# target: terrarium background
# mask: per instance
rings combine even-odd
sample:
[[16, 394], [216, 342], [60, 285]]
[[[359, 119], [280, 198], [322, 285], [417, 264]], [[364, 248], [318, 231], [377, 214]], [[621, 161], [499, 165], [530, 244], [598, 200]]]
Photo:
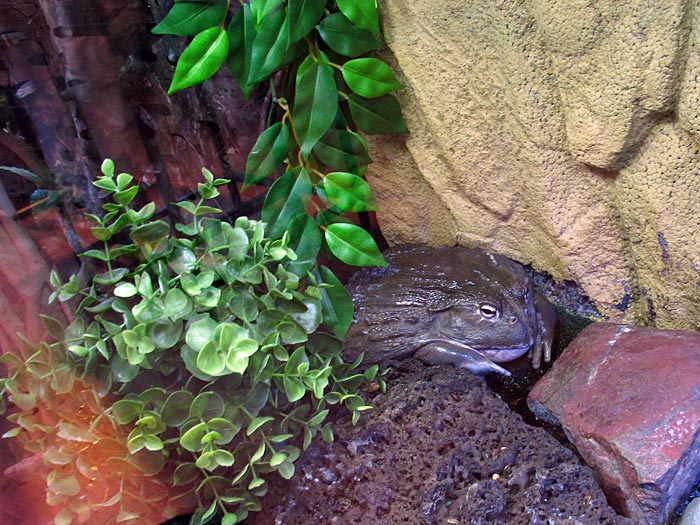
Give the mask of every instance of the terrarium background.
[[[0, 2], [0, 165], [27, 170], [37, 175], [36, 179], [0, 170], [0, 345], [2, 352], [18, 350], [17, 332], [25, 333], [34, 342], [45, 336], [38, 315], [43, 312], [64, 319], [60, 306], [47, 307], [49, 270], [55, 266], [65, 276], [79, 269], [76, 255], [94, 243], [84, 212], [100, 213], [100, 196], [92, 185], [103, 158], [111, 157], [120, 168], [134, 174], [142, 189], [139, 199], [156, 202], [161, 216], [177, 213], [168, 203], [192, 197], [204, 166], [217, 176], [231, 179], [216, 204], [232, 217], [240, 215], [256, 216], [262, 205], [263, 187], [240, 193], [246, 158], [260, 132], [266, 128], [270, 99], [265, 86], [256, 88], [247, 102], [224, 70], [205, 84], [167, 96], [176, 60], [186, 43], [182, 38], [151, 36], [150, 29], [164, 16], [173, 2], [118, 1], [94, 0], [63, 2], [55, 1]], [[0, 508], [24, 516], [35, 513], [31, 481], [0, 477]], [[0, 443], [0, 474], [19, 458], [4, 439]], [[37, 479], [36, 493], [43, 494], [43, 480]]]

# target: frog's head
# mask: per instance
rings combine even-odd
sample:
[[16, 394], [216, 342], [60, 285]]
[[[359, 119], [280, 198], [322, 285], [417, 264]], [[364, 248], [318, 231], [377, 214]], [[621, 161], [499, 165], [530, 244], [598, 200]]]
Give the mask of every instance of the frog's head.
[[[449, 273], [442, 274], [443, 284], [450, 283], [443, 288], [443, 292], [431, 307], [432, 320], [428, 338], [464, 343], [485, 355], [495, 362], [507, 362], [525, 354], [536, 341], [536, 313], [532, 283], [523, 269], [506, 258], [482, 252], [471, 253], [471, 259], [462, 262], [460, 279], [451, 279]], [[469, 276], [466, 280], [465, 273]]]

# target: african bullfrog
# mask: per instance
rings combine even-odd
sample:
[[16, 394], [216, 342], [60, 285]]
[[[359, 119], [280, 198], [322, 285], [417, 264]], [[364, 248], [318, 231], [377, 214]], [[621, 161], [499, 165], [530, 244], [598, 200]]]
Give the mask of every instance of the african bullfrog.
[[351, 361], [365, 351], [364, 363], [373, 364], [384, 360], [413, 356], [429, 364], [451, 364], [479, 374], [494, 372], [510, 375], [508, 371], [497, 364], [513, 360], [529, 352], [533, 367], [538, 368], [542, 360], [550, 361], [555, 318], [553, 307], [544, 297], [534, 291], [531, 279], [523, 266], [504, 256], [458, 246], [429, 247], [424, 245], [405, 245], [389, 249], [384, 254], [389, 266], [363, 269], [352, 278], [348, 286], [355, 306], [355, 316], [346, 339], [345, 358]]

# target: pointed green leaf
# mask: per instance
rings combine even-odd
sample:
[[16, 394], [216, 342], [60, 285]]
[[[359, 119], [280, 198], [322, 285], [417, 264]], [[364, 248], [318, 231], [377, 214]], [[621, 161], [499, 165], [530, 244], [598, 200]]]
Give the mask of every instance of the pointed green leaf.
[[337, 0], [336, 5], [344, 15], [352, 22], [359, 27], [375, 33], [379, 33], [379, 28], [377, 0]]
[[353, 92], [366, 98], [376, 98], [387, 94], [403, 87], [387, 64], [381, 60], [374, 58], [359, 58], [346, 62], [342, 67], [342, 74], [343, 78]]
[[290, 44], [300, 40], [310, 33], [321, 17], [326, 4], [326, 0], [288, 0], [288, 15], [289, 21], [288, 26], [289, 40]]
[[287, 19], [284, 9], [279, 9], [268, 14], [263, 21], [252, 44], [250, 74], [249, 72], [248, 84], [253, 85], [264, 79], [284, 65], [288, 49]]
[[89, 257], [97, 259], [101, 261], [107, 261], [109, 260], [107, 256], [104, 251], [98, 250], [87, 250], [87, 251], [79, 255], [82, 257]]
[[319, 33], [328, 46], [334, 51], [340, 54], [351, 57], [359, 56], [373, 50], [377, 50], [381, 48], [381, 44], [372, 33], [355, 25], [345, 16], [341, 13], [333, 13], [323, 19], [319, 26]]
[[115, 192], [117, 189], [116, 183], [110, 178], [105, 177], [101, 177], [91, 183], [96, 187], [103, 190], [111, 192]]
[[306, 208], [311, 197], [312, 189], [311, 181], [308, 173], [304, 168], [289, 171], [280, 177], [268, 190], [262, 212], [262, 220], [268, 224], [267, 235], [273, 239], [281, 238], [289, 224], [297, 215], [306, 214]]
[[251, 64], [251, 56], [253, 43], [255, 39], [256, 34], [251, 13], [251, 5], [245, 3], [238, 10], [227, 30], [229, 41], [229, 54], [227, 58], [227, 62], [230, 73], [243, 93], [247, 100], [254, 85], [249, 85], [248, 81]]
[[256, 28], [259, 28], [266, 16], [282, 4], [283, 0], [250, 0], [250, 8]]
[[[296, 77], [295, 82], [295, 88], [297, 91], [299, 87], [299, 83], [305, 72], [310, 66], [318, 60], [313, 55], [308, 55], [299, 65], [297, 69]], [[319, 50], [320, 61], [324, 63], [330, 63], [330, 58], [326, 54]]]
[[322, 185], [326, 195], [333, 205], [345, 212], [377, 211], [377, 205], [372, 191], [368, 183], [360, 177], [351, 173], [339, 172], [328, 173], [324, 179]]
[[243, 190], [276, 173], [279, 168], [288, 154], [289, 148], [289, 140], [290, 136], [289, 129], [285, 124], [278, 122], [267, 129], [260, 135], [248, 157], [246, 164], [246, 169]]
[[349, 95], [348, 103], [352, 117], [359, 130], [368, 134], [382, 134], [395, 132], [400, 133], [408, 133], [408, 130], [403, 119], [400, 106], [395, 97], [391, 95], [385, 95], [381, 97], [370, 99], [362, 97], [353, 93]]
[[227, 2], [219, 0], [204, 1], [206, 2], [192, 1], [176, 2], [163, 20], [153, 28], [152, 33], [157, 34], [169, 34], [181, 36], [185, 36], [194, 35], [209, 28], [220, 25], [226, 15], [228, 8]]
[[170, 94], [182, 89], [201, 83], [216, 73], [224, 63], [228, 55], [229, 41], [226, 33], [221, 27], [213, 27], [198, 34], [182, 54], [177, 64], [172, 82], [168, 92]]
[[339, 171], [351, 172], [355, 173], [358, 167], [366, 165], [372, 162], [366, 146], [364, 142], [356, 133], [341, 129], [330, 129], [319, 141], [314, 148], [313, 151], [317, 158], [326, 165]]
[[294, 124], [301, 142], [301, 152], [304, 159], [308, 158], [314, 146], [326, 133], [334, 121], [338, 105], [337, 90], [332, 67], [316, 61], [305, 70], [300, 80], [292, 113]]
[[348, 224], [336, 223], [328, 226], [325, 232], [325, 239], [331, 251], [338, 259], [347, 264], [358, 266], [386, 266], [387, 264], [380, 252], [372, 236], [364, 229], [354, 224]]
[[286, 264], [285, 268], [299, 277], [303, 277], [314, 265], [320, 249], [322, 241], [322, 236], [317, 224], [312, 217], [301, 213], [288, 224], [289, 240], [288, 247], [292, 249], [297, 254], [297, 259]]
[[322, 266], [314, 273], [318, 283], [323, 283], [333, 285], [330, 287], [321, 289], [322, 299], [323, 323], [331, 328], [335, 336], [342, 340], [345, 336], [352, 322], [354, 310], [352, 300], [350, 295], [342, 283], [329, 268]]

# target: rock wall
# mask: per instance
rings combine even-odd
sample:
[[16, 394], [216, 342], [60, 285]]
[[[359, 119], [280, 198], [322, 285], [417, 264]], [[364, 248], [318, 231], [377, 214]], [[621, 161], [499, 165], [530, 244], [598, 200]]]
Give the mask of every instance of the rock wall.
[[380, 202], [379, 222], [389, 243], [420, 242], [479, 245], [551, 273], [558, 280], [575, 280], [609, 318], [668, 328], [700, 329], [700, 179], [699, 164], [700, 100], [700, 2], [544, 0], [484, 2], [383, 0], [380, 4], [388, 61], [392, 61], [406, 87], [399, 96], [411, 134], [407, 137], [376, 138], [372, 143], [374, 163], [368, 175]]

